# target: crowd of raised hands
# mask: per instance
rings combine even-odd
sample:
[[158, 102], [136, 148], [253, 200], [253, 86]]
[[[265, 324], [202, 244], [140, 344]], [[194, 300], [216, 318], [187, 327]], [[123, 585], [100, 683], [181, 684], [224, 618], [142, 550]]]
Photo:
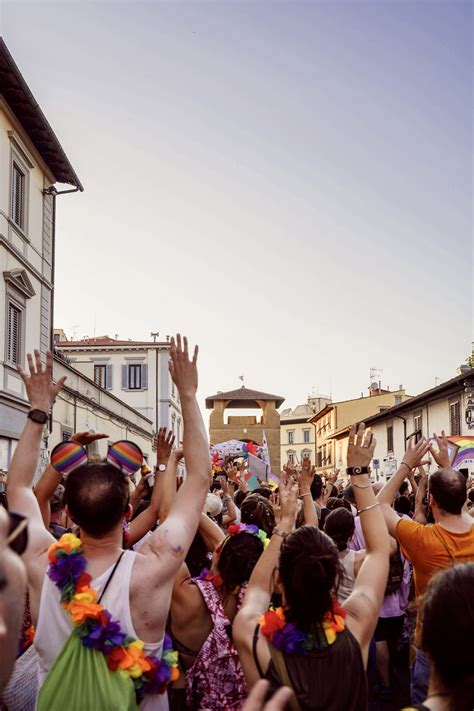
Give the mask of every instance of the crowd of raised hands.
[[[396, 474], [382, 486], [371, 480], [370, 466], [377, 442], [363, 424], [354, 425], [349, 432], [346, 472], [335, 470], [320, 476], [309, 458], [285, 464], [276, 487], [263, 482], [251, 492], [246, 460], [226, 460], [219, 472], [212, 472], [207, 435], [196, 398], [198, 382], [197, 347], [190, 356], [187, 340], [177, 336], [171, 343], [170, 372], [181, 399], [184, 424], [183, 446], [163, 427], [155, 435], [156, 468], [145, 465], [126, 481], [112, 476], [106, 461], [91, 453], [80, 474], [65, 475], [50, 463], [33, 489], [43, 433], [43, 426], [28, 418], [7, 478], [8, 513], [0, 506], [0, 603], [0, 642], [4, 641], [0, 685], [11, 691], [24, 671], [20, 657], [14, 663], [22, 617], [43, 629], [39, 603], [49, 564], [48, 549], [65, 535], [78, 535], [93, 579], [120, 563], [123, 548], [134, 556], [133, 573], [124, 594], [129, 598], [134, 628], [124, 631], [159, 649], [166, 629], [180, 652], [181, 677], [167, 688], [171, 708], [283, 711], [288, 708], [312, 709], [319, 694], [336, 697], [339, 708], [364, 709], [368, 702], [366, 675], [370, 646], [375, 638], [380, 659], [388, 658], [391, 639], [384, 637], [388, 619], [397, 618], [404, 630], [409, 616], [409, 584], [414, 568], [416, 595], [426, 594], [436, 624], [436, 597], [446, 596], [447, 583], [436, 584], [436, 571], [462, 563], [454, 573], [462, 597], [466, 579], [472, 580], [474, 553], [472, 525], [465, 494], [468, 487], [451, 468], [447, 438], [443, 432], [433, 440], [411, 438]], [[38, 352], [28, 358], [29, 374], [18, 368], [32, 408], [49, 414], [65, 380], [53, 381], [51, 353], [43, 366]], [[418, 645], [412, 681], [426, 698], [430, 665], [442, 687], [450, 677], [438, 652], [436, 633]], [[111, 522], [106, 536], [94, 536], [88, 528], [88, 501]], [[350, 662], [351, 679], [332, 678], [328, 663], [338, 666], [337, 654], [325, 655], [337, 638], [344, 663]], [[109, 436], [105, 433], [77, 432], [69, 440], [86, 448]], [[110, 511], [104, 491], [115, 484], [123, 491], [122, 511]], [[394, 555], [401, 556], [403, 580], [388, 594]], [[377, 661], [378, 691], [389, 689], [391, 670]], [[464, 677], [460, 672], [447, 691], [461, 704]], [[44, 668], [44, 641], [40, 636], [30, 649]], [[277, 615], [281, 638], [269, 634], [270, 622], [269, 614]], [[429, 482], [426, 466], [429, 454], [439, 468]], [[461, 537], [465, 547], [454, 550], [450, 536]], [[12, 545], [22, 535], [24, 546], [19, 556]], [[26, 573], [28, 577], [28, 606], [23, 616]], [[62, 650], [60, 646], [47, 654], [50, 661]], [[313, 685], [324, 677], [324, 692]], [[318, 649], [311, 667], [307, 654]], [[307, 677], [295, 672], [303, 662]], [[472, 633], [472, 614], [464, 621]], [[30, 679], [30, 688], [37, 689], [37, 680]]]

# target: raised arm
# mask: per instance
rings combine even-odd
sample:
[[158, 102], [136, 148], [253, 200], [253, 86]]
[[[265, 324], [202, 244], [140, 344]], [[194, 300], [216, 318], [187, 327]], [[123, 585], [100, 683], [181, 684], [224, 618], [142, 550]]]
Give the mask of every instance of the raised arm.
[[[61, 483], [62, 475], [57, 472], [50, 463], [46, 468], [34, 489], [34, 493], [38, 501], [45, 527], [49, 529], [50, 519], [50, 501], [58, 485]], [[73, 433], [69, 441], [78, 443], [85, 447], [95, 441], [108, 437], [108, 435], [103, 433], [83, 432]]]
[[350, 475], [365, 543], [366, 554], [359, 571], [352, 593], [343, 605], [348, 614], [347, 625], [360, 644], [364, 662], [367, 661], [369, 644], [375, 629], [386, 586], [389, 567], [390, 541], [380, 506], [375, 497], [369, 477], [368, 470], [374, 451], [376, 442], [371, 432], [365, 433], [365, 426], [362, 422], [357, 431], [355, 425], [350, 429], [347, 457], [348, 474]]
[[159, 557], [159, 574], [168, 581], [177, 572], [187, 553], [197, 530], [211, 476], [211, 467], [207, 434], [196, 397], [198, 381], [197, 364], [198, 348], [195, 349], [193, 358], [189, 360], [187, 339], [185, 337], [182, 347], [181, 338], [178, 334], [176, 341], [172, 338], [170, 369], [171, 375], [178, 389], [181, 402], [184, 426], [184, 454], [187, 471], [187, 476], [177, 495], [166, 520], [149, 539], [142, 549], [143, 554]]
[[225, 539], [225, 535], [221, 528], [206, 514], [202, 512], [200, 519], [199, 528], [199, 532], [201, 535], [205, 544], [209, 551], [214, 552], [218, 545]]
[[[29, 543], [25, 556], [35, 555], [46, 547], [53, 539], [45, 527], [38, 502], [32, 490], [32, 483], [38, 464], [44, 424], [39, 424], [28, 418], [25, 425], [9, 469], [8, 478], [8, 500], [10, 509], [29, 517], [29, 526], [30, 530]], [[49, 415], [51, 409], [55, 399], [66, 379], [62, 377], [55, 385], [52, 380], [52, 369], [53, 361], [52, 354], [48, 352], [46, 358], [46, 367], [42, 368], [40, 352], [35, 349], [34, 360], [31, 354], [27, 355], [30, 377], [18, 365], [17, 367], [25, 387], [31, 410], [38, 410]]]
[[311, 493], [311, 487], [315, 473], [311, 465], [310, 459], [305, 457], [302, 461], [302, 468], [299, 477], [299, 495], [303, 502], [304, 521], [306, 525], [318, 527], [318, 520], [315, 507]]
[[[283, 539], [283, 535], [273, 534], [268, 546], [264, 551], [253, 570], [241, 609], [234, 621], [233, 628], [233, 636], [249, 687], [256, 683], [259, 677], [252, 654], [252, 643], [255, 629], [262, 614], [267, 612], [273, 590], [273, 574], [278, 565], [280, 550]], [[281, 480], [280, 490], [281, 517], [278, 525], [278, 531], [284, 534], [292, 532], [295, 524], [298, 486], [289, 477], [286, 483]], [[269, 652], [266, 646], [261, 657], [261, 662], [268, 662]], [[262, 658], [266, 653], [267, 659]]]
[[415, 506], [413, 518], [417, 523], [426, 524], [427, 520], [424, 505], [427, 488], [427, 475], [423, 466], [419, 466], [418, 469], [420, 477], [415, 499]]
[[395, 537], [397, 524], [400, 519], [396, 512], [392, 509], [391, 505], [405, 477], [416, 467], [423, 463], [423, 458], [430, 449], [430, 444], [426, 439], [422, 439], [414, 445], [413, 438], [410, 438], [406, 451], [400, 466], [396, 472], [383, 487], [377, 496], [377, 500], [381, 505], [382, 512], [386, 522], [389, 533]]

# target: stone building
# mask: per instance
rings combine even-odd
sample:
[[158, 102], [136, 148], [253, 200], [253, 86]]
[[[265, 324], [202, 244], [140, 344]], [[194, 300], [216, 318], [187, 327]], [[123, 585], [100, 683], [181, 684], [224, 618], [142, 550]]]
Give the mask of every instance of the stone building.
[[[244, 440], [252, 440], [261, 445], [264, 431], [266, 436], [269, 450], [271, 468], [273, 472], [280, 473], [280, 416], [277, 410], [284, 401], [282, 397], [249, 389], [243, 386], [238, 389], [226, 392], [221, 392], [206, 398], [206, 408], [211, 410], [209, 432], [211, 445], [233, 439]], [[261, 416], [251, 415], [229, 415], [226, 423], [224, 414], [227, 409], [261, 410]]]

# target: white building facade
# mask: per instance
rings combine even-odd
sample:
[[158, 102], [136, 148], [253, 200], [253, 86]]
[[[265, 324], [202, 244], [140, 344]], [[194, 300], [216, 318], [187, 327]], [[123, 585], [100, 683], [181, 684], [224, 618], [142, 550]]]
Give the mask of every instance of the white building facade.
[[287, 408], [280, 413], [280, 457], [282, 465], [288, 462], [299, 464], [303, 458], [309, 457], [314, 465], [316, 461], [316, 444], [315, 429], [309, 420], [330, 402], [330, 398], [320, 395], [307, 398], [307, 402], [293, 409]]
[[[365, 419], [366, 426], [371, 429], [377, 441], [374, 460], [371, 465], [375, 475], [387, 479], [396, 471], [402, 460], [405, 452], [408, 438], [413, 435], [417, 441], [421, 437], [430, 438], [444, 430], [447, 437], [474, 437], [474, 369], [466, 370], [454, 378], [436, 387], [371, 417]], [[345, 470], [348, 438], [348, 426], [333, 435], [335, 443], [344, 456], [339, 467]], [[474, 473], [474, 461], [461, 465], [470, 473]], [[434, 471], [436, 464], [432, 464], [430, 469]]]
[[24, 364], [26, 353], [38, 347], [44, 355], [51, 346], [53, 304], [55, 216], [58, 191], [54, 187], [56, 183], [68, 183], [72, 191], [82, 190], [82, 186], [49, 124], [31, 93], [4, 42], [0, 38], [0, 468], [7, 469], [24, 424], [29, 407], [22, 382], [16, 370], [16, 364]]
[[58, 341], [55, 345], [56, 350], [75, 368], [100, 387], [128, 405], [153, 423], [154, 429], [165, 426], [175, 434], [177, 444], [183, 438], [183, 425], [179, 395], [169, 373], [170, 341], [154, 342], [120, 341], [105, 336], [81, 341]]

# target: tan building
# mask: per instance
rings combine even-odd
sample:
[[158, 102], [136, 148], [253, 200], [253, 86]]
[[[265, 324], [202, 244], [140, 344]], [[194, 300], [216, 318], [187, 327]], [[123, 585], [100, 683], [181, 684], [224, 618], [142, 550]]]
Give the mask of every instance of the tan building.
[[361, 422], [394, 406], [399, 405], [410, 398], [402, 388], [396, 391], [384, 390], [374, 384], [369, 390], [369, 396], [329, 404], [308, 420], [315, 427], [315, 441], [318, 472], [323, 474], [336, 468], [343, 469], [345, 460], [345, 452], [342, 442], [337, 442], [334, 438], [335, 433], [357, 422]]
[[[244, 440], [252, 440], [261, 445], [264, 431], [265, 432], [269, 449], [271, 469], [277, 474], [280, 470], [280, 416], [277, 410], [284, 403], [284, 398], [279, 396], [248, 389], [243, 386], [238, 389], [226, 392], [221, 392], [206, 398], [206, 408], [211, 410], [209, 432], [211, 444], [216, 444], [233, 439]], [[236, 416], [230, 414], [225, 422], [225, 412], [227, 408], [251, 410], [258, 408], [261, 412], [261, 416], [249, 415]]]
[[303, 458], [309, 457], [312, 463], [316, 463], [316, 448], [315, 429], [308, 420], [331, 402], [330, 398], [322, 395], [318, 395], [308, 398], [307, 402], [294, 408], [287, 408], [280, 413], [280, 451], [282, 465], [289, 461], [296, 464], [300, 463]]

